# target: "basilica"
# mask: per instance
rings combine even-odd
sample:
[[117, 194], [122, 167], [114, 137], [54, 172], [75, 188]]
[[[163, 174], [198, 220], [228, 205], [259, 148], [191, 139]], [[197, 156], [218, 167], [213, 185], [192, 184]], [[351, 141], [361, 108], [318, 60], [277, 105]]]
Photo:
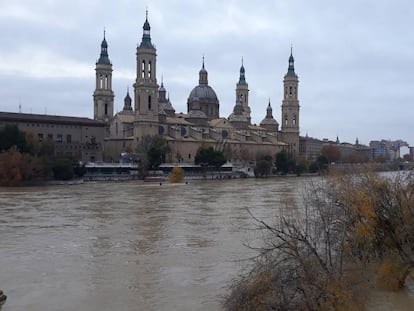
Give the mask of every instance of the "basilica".
[[225, 154], [226, 158], [234, 163], [256, 160], [259, 155], [270, 155], [274, 157], [276, 153], [285, 150], [295, 156], [299, 153], [299, 118], [298, 77], [295, 72], [293, 54], [289, 58], [288, 69], [283, 81], [284, 94], [281, 107], [281, 125], [274, 119], [270, 102], [259, 125], [252, 125], [251, 120], [251, 110], [249, 104], [249, 90], [244, 67], [242, 62], [239, 78], [236, 84], [236, 91], [233, 112], [227, 117], [220, 116], [220, 104], [217, 94], [208, 83], [208, 74], [203, 57], [198, 83], [189, 93], [186, 113], [177, 113], [170, 101], [162, 80], [161, 85], [157, 85], [157, 54], [150, 35], [150, 26], [147, 15], [143, 28], [142, 42], [136, 48], [136, 77], [133, 87], [133, 94], [126, 94], [122, 111], [114, 114], [114, 93], [112, 89], [112, 64], [108, 55], [108, 46], [105, 36], [101, 44], [101, 52], [96, 65], [96, 87], [93, 94], [94, 106], [94, 120], [105, 123], [104, 153], [106, 159], [117, 159], [122, 152], [137, 150], [143, 137], [158, 135], [166, 139], [171, 151], [166, 160], [170, 163], [193, 163], [198, 148], [211, 146]]

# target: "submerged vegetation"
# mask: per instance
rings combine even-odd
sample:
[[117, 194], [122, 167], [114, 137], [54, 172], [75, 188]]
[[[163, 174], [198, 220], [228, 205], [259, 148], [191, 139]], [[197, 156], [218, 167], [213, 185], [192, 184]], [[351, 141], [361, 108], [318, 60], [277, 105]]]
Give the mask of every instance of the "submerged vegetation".
[[174, 166], [171, 172], [168, 176], [168, 179], [170, 183], [180, 183], [184, 181], [184, 169], [180, 167], [176, 166]]
[[272, 224], [255, 218], [260, 230], [265, 233], [254, 268], [247, 274], [234, 282], [224, 302], [226, 310], [364, 310], [367, 291], [375, 285], [388, 290], [400, 290], [414, 266], [414, 176], [407, 174], [389, 178], [370, 172], [330, 176], [317, 182], [313, 181], [306, 188], [302, 207], [298, 208], [289, 201], [281, 210], [276, 223]]

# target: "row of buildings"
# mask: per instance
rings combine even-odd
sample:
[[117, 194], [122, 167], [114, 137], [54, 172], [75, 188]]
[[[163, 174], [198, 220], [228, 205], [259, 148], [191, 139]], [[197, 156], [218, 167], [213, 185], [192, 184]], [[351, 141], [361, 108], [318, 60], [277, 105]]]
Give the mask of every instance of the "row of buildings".
[[99, 57], [96, 63], [95, 72], [96, 85], [93, 94], [93, 119], [73, 117], [0, 112], [0, 126], [9, 123], [17, 124], [21, 130], [32, 134], [40, 142], [47, 140], [54, 141], [56, 154], [74, 156], [83, 161], [117, 161], [121, 153], [127, 151], [138, 151], [140, 144], [144, 137], [158, 135], [165, 138], [172, 152], [167, 157], [166, 162], [193, 163], [197, 151], [200, 146], [210, 146], [225, 153], [226, 157], [233, 162], [254, 161], [258, 155], [274, 155], [284, 149], [295, 157], [301, 156], [312, 161], [319, 156], [323, 145], [335, 143], [340, 147], [342, 154], [359, 154], [372, 157], [372, 150], [368, 147], [357, 144], [342, 144], [307, 137], [300, 137], [300, 108], [298, 94], [298, 77], [295, 71], [293, 54], [288, 59], [288, 69], [283, 80], [283, 93], [280, 124], [273, 116], [273, 109], [271, 103], [267, 104], [263, 119], [258, 126], [251, 123], [251, 111], [249, 103], [249, 91], [245, 69], [242, 62], [236, 87], [233, 111], [228, 117], [220, 117], [220, 104], [217, 94], [208, 82], [208, 73], [203, 59], [199, 73], [199, 81], [189, 93], [186, 113], [177, 113], [168, 97], [163, 82], [159, 85], [157, 81], [157, 59], [156, 48], [152, 42], [147, 14], [143, 27], [143, 37], [136, 49], [136, 78], [133, 84], [133, 94], [126, 94], [122, 111], [114, 114], [114, 93], [112, 87], [112, 76], [113, 70], [108, 51], [108, 44], [104, 34]]

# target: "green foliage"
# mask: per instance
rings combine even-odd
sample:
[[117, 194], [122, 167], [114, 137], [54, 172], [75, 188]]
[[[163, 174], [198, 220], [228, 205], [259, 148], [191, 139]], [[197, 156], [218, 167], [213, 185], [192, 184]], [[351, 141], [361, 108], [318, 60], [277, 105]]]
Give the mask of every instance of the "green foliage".
[[268, 176], [271, 172], [272, 166], [272, 157], [269, 155], [261, 155], [256, 162], [256, 167], [255, 165], [254, 172], [256, 177], [264, 177]]
[[164, 163], [167, 155], [171, 153], [171, 150], [166, 141], [164, 137], [158, 136], [146, 136], [142, 138], [137, 151], [140, 157], [140, 172], [141, 176], [146, 176], [149, 169], [150, 170], [155, 170], [159, 168], [160, 164]]
[[79, 162], [77, 163], [73, 166], [73, 171], [76, 176], [81, 177], [85, 175], [87, 171], [87, 170], [84, 164], [82, 165], [79, 164]]
[[293, 172], [295, 169], [295, 161], [292, 156], [288, 154], [285, 150], [282, 151], [276, 154], [276, 159], [275, 163], [276, 169], [278, 173], [286, 174], [289, 172]]
[[223, 152], [214, 150], [213, 147], [200, 147], [197, 151], [195, 158], [195, 164], [198, 164], [203, 166], [207, 166], [220, 167], [227, 162], [224, 156]]
[[308, 170], [308, 165], [307, 161], [303, 160], [300, 160], [296, 166], [295, 167], [295, 173], [299, 176], [304, 172]]
[[6, 124], [5, 126], [0, 129], [0, 151], [4, 151], [10, 149], [12, 146], [16, 146], [19, 151], [23, 153], [28, 151], [28, 148], [25, 136], [25, 133], [23, 132], [18, 129], [17, 125], [13, 124]]
[[317, 159], [316, 164], [318, 168], [318, 170], [326, 170], [328, 167], [329, 161], [327, 157], [323, 155], [320, 155]]
[[54, 178], [58, 180], [69, 180], [73, 178], [74, 174], [74, 172], [71, 159], [63, 158], [62, 159], [58, 159], [54, 164], [52, 169], [53, 171]]

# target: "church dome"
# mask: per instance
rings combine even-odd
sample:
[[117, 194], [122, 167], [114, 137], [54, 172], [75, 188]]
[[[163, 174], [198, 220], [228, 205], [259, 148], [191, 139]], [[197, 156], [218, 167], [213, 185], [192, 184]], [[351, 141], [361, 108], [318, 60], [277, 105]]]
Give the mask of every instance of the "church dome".
[[195, 87], [194, 87], [189, 96], [189, 100], [192, 101], [196, 101], [194, 100], [200, 101], [207, 100], [218, 101], [217, 96], [214, 90], [208, 85], [199, 85]]
[[261, 126], [268, 129], [269, 130], [274, 131], [278, 131], [279, 124], [278, 123], [273, 117], [272, 112], [272, 108], [270, 102], [270, 98], [268, 104], [266, 117], [260, 122], [260, 126]]
[[[208, 86], [208, 73], [204, 65], [204, 56], [203, 59], [202, 68], [199, 72], [199, 83], [191, 92], [188, 98], [187, 105], [190, 120], [194, 115], [193, 111], [197, 111], [199, 110], [203, 112], [206, 117], [210, 120], [215, 119], [219, 117], [219, 102], [216, 94], [212, 87]], [[200, 118], [195, 118], [194, 122], [198, 122]]]

